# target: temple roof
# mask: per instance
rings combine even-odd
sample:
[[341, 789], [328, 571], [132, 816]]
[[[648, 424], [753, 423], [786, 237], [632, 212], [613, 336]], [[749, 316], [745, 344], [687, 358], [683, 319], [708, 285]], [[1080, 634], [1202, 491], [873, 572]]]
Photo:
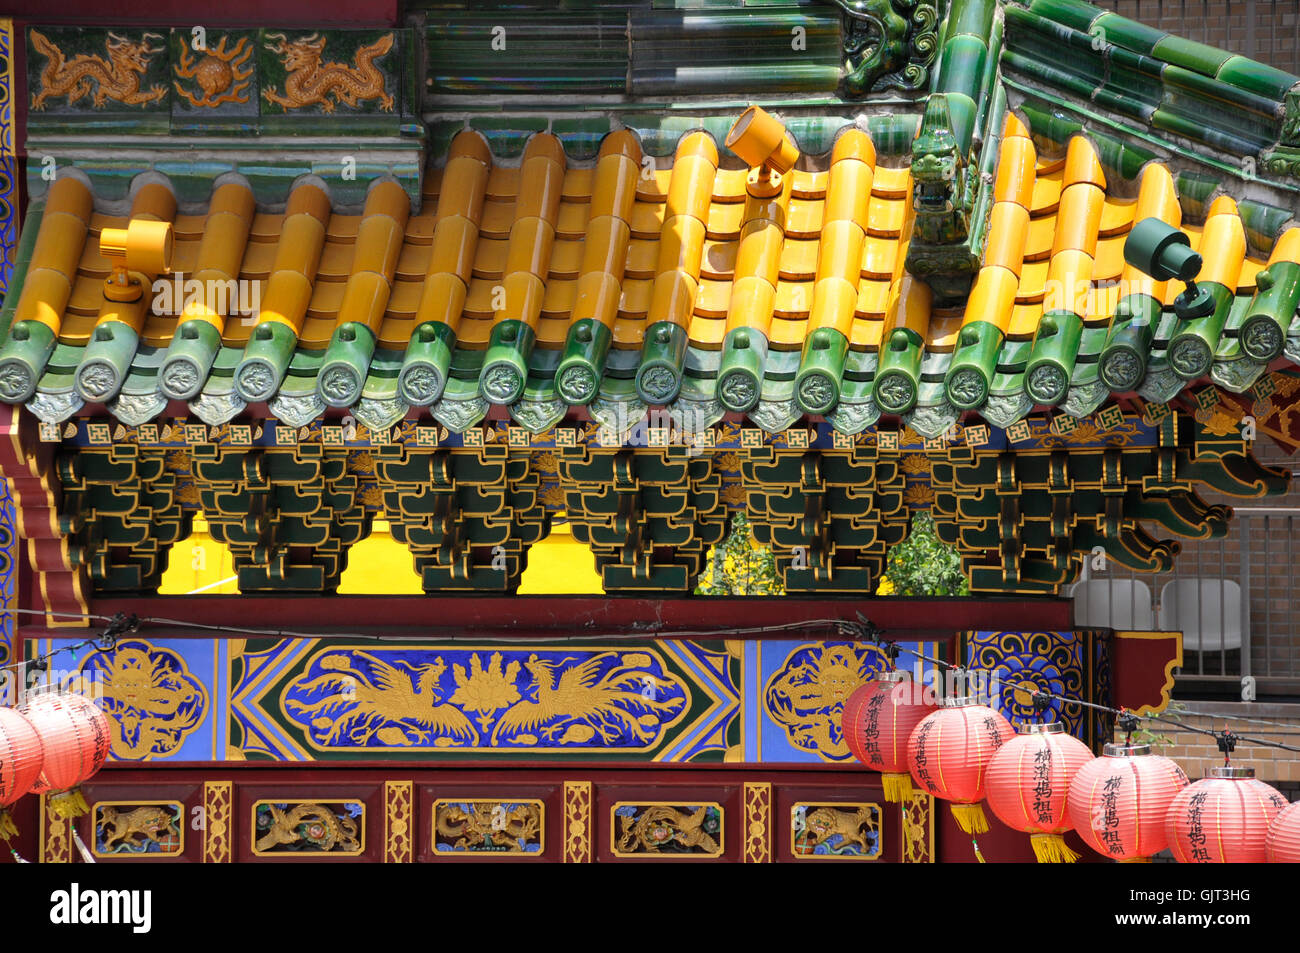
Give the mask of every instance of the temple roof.
[[[513, 305], [510, 275], [540, 273], [527, 391], [512, 408], [525, 425], [551, 426], [567, 408], [555, 375], [574, 322], [579, 299], [610, 256], [620, 260], [606, 318], [612, 337], [596, 402], [653, 401], [636, 387], [648, 325], [677, 321], [689, 337], [676, 408], [718, 419], [725, 410], [717, 384], [724, 335], [734, 327], [764, 330], [769, 342], [755, 414], [766, 429], [782, 429], [801, 411], [791, 402], [806, 340], [831, 319], [818, 306], [835, 288], [818, 282], [820, 266], [848, 253], [857, 265], [842, 392], [827, 417], [849, 433], [888, 410], [912, 418], [946, 402], [979, 410], [1004, 427], [1043, 403], [1084, 415], [1114, 392], [1166, 400], [1206, 372], [1232, 391], [1248, 388], [1272, 358], [1264, 352], [1252, 359], [1237, 333], [1249, 316], [1266, 315], [1274, 329], [1262, 336], [1300, 363], [1300, 322], [1257, 286], [1257, 275], [1269, 264], [1300, 269], [1300, 231], [1250, 200], [1237, 201], [1224, 189], [1209, 203], [1180, 202], [1175, 175], [1164, 162], [1150, 162], [1131, 181], [1107, 174], [1087, 135], [1070, 136], [1062, 154], [1010, 113], [1002, 129], [982, 264], [968, 301], [944, 308], [904, 268], [913, 223], [913, 180], [908, 168], [877, 161], [867, 133], [848, 125], [830, 156], [816, 157], [791, 175], [777, 244], [775, 297], [736, 295], [742, 231], [769, 205], [746, 195], [746, 168], [719, 159], [717, 144], [704, 132], [683, 136], [675, 159], [645, 165], [634, 135], [610, 136], [606, 164], [572, 161], [549, 135], [532, 139], [558, 186], [548, 229], [523, 212], [543, 201], [537, 163], [495, 159], [474, 132], [457, 139], [452, 161], [424, 176], [423, 207], [413, 211], [391, 181], [375, 180], [363, 215], [333, 212], [319, 183], [302, 179], [289, 200], [289, 214], [257, 210], [247, 186], [234, 176], [218, 183], [206, 214], [176, 214], [164, 182], [145, 175], [133, 188], [136, 213], [171, 217], [175, 236], [173, 279], [157, 282], [140, 326], [120, 388], [96, 391], [107, 376], [93, 364], [97, 323], [123, 323], [101, 294], [111, 268], [97, 242], [103, 229], [126, 227], [128, 216], [93, 211], [95, 197], [80, 176], [63, 177], [33, 214], [18, 266], [30, 276], [8, 303], [4, 323], [38, 320], [57, 328], [57, 344], [43, 365], [32, 408], [45, 418], [67, 417], [89, 398], [134, 424], [164, 411], [159, 374], [178, 326], [201, 312], [179, 313], [187, 290], [176, 282], [200, 274], [239, 277], [267, 323], [282, 304], [267, 282], [292, 266], [292, 246], [305, 232], [287, 224], [293, 215], [316, 216], [325, 227], [292, 362], [278, 392], [262, 394], [275, 414], [294, 423], [317, 417], [333, 399], [320, 380], [321, 363], [338, 327], [360, 317], [378, 331], [360, 398], [366, 414], [399, 418], [423, 396], [398, 377], [417, 326], [429, 320], [457, 322], [449, 380], [432, 413], [457, 431], [489, 412], [482, 372], [493, 327]], [[1182, 283], [1155, 284], [1123, 262], [1123, 244], [1135, 219], [1153, 215], [1178, 226], [1207, 261], [1200, 277], [1224, 287], [1204, 339], [1213, 364], [1170, 364], [1169, 342], [1182, 329], [1171, 305]], [[257, 315], [206, 315], [220, 330], [220, 344], [193, 409], [221, 424], [243, 409], [234, 381], [258, 324]], [[682, 254], [683, 212], [669, 197], [674, 188], [698, 205], [698, 275], [689, 304], [656, 296], [656, 279]], [[836, 198], [861, 216], [862, 235], [827, 221], [829, 171], [842, 161], [861, 169]], [[1064, 332], [1032, 397], [1025, 373], [1046, 315]], [[1112, 320], [1123, 296], [1144, 290], [1160, 301], [1159, 312], [1128, 314], [1120, 330]], [[347, 301], [376, 269], [386, 296], [380, 312]], [[601, 177], [614, 167], [636, 169], [634, 194], [618, 196]], [[480, 205], [465, 210], [466, 161], [485, 171]], [[594, 191], [601, 208], [623, 202], [627, 232], [592, 219]], [[468, 277], [459, 314], [450, 297], [459, 268]], [[444, 237], [460, 258], [432, 260], [438, 234]], [[29, 278], [68, 267], [71, 286]], [[1103, 354], [1112, 362], [1109, 386], [1097, 382]], [[987, 354], [976, 353], [990, 325], [998, 330]], [[54, 240], [75, 233], [75, 254]], [[953, 364], [965, 345], [973, 357]]]
[[[972, 411], [1003, 428], [1044, 407], [1082, 418], [1114, 397], [1166, 402], [1199, 380], [1245, 394], [1268, 369], [1300, 362], [1300, 240], [1291, 175], [1300, 168], [1299, 77], [1146, 27], [1078, 0], [953, 0], [946, 15], [887, 19], [888, 42], [866, 56], [870, 19], [851, 4], [782, 4], [758, 16], [667, 13], [644, 3], [597, 11], [565, 6], [569, 19], [633, 23], [645, 47], [622, 106], [603, 95], [605, 59], [568, 76], [519, 75], [494, 86], [493, 59], [463, 43], [480, 15], [432, 7], [402, 31], [331, 32], [329, 50], [394, 50], [368, 96], [402, 88], [401, 108], [363, 144], [354, 127], [301, 104], [248, 106], [247, 136], [230, 135], [219, 108], [169, 119], [170, 136], [145, 137], [154, 125], [123, 126], [135, 149], [105, 158], [99, 119], [79, 144], [64, 141], [92, 111], [32, 112], [31, 144], [58, 143], [66, 157], [51, 187], [33, 170], [33, 202], [0, 320], [0, 397], [54, 423], [101, 404], [126, 425], [153, 420], [182, 400], [206, 423], [225, 424], [250, 406], [299, 427], [335, 408], [376, 429], [389, 426], [421, 406], [455, 433], [493, 415], [540, 433], [565, 417], [591, 418], [622, 433], [660, 405], [688, 432], [744, 417], [772, 432], [819, 414], [843, 434], [859, 434], [887, 414], [930, 438]], [[671, 105], [641, 98], [658, 50], [701, 49], [702, 62], [741, 60], [744, 43], [786, 32], [787, 21], [817, 31], [820, 98], [798, 98], [800, 75], [765, 44], [761, 83], [736, 101], [738, 79], [708, 73], [714, 99]], [[173, 223], [173, 270], [136, 303], [106, 297], [102, 232], [152, 218]], [[1130, 229], [1144, 219], [1164, 221], [1201, 254], [1202, 314], [1174, 307], [1184, 285], [1150, 280], [1123, 256]], [[779, 178], [757, 177], [725, 141], [730, 124], [755, 97], [772, 106], [802, 157]], [[413, 43], [457, 53], [426, 76], [423, 93], [406, 89]], [[265, 31], [239, 39], [275, 53], [323, 41]], [[506, 16], [520, 41], [549, 14], [526, 4]], [[823, 83], [831, 35], [842, 41], [838, 90]], [[184, 56], [149, 47], [159, 73], [188, 69]], [[318, 161], [311, 149], [362, 153], [361, 165]], [[290, 132], [303, 148], [280, 157], [266, 134]], [[49, 28], [43, 44], [100, 44]], [[614, 26], [598, 35], [600, 51], [623, 55]], [[915, 66], [930, 89], [895, 82]], [[683, 72], [679, 92], [704, 75]]]

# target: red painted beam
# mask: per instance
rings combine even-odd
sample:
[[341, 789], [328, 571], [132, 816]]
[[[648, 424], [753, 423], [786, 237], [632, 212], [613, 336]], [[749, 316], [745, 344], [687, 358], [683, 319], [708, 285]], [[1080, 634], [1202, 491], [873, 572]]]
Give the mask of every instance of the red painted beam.
[[[244, 595], [102, 598], [92, 601], [93, 614], [135, 613], [139, 616], [246, 628], [326, 634], [354, 631], [435, 637], [473, 631], [474, 635], [652, 635], [692, 632], [698, 637], [728, 629], [773, 626], [816, 619], [855, 620], [859, 611], [891, 636], [925, 638], [948, 637], [957, 631], [1000, 629], [1027, 631], [1072, 629], [1070, 600], [1049, 598], [850, 599], [796, 596], [757, 598], [586, 596], [313, 596]], [[24, 637], [42, 637], [44, 629], [24, 627]], [[792, 638], [791, 632], [772, 631], [767, 637]], [[66, 637], [71, 630], [51, 630], [48, 635]]]

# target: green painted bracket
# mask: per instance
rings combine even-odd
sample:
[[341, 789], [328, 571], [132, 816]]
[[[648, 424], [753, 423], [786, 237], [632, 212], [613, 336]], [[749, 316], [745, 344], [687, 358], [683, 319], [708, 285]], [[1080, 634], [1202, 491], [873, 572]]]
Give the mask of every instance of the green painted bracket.
[[13, 324], [8, 338], [0, 349], [0, 397], [11, 403], [24, 403], [35, 393], [38, 381], [55, 347], [55, 334], [48, 326], [38, 321], [22, 320]]
[[584, 318], [574, 323], [569, 329], [560, 362], [556, 371], [555, 381], [560, 397], [572, 406], [588, 405], [597, 395], [604, 372], [606, 360], [613, 338], [611, 328], [591, 318]]
[[1212, 365], [1222, 332], [1230, 311], [1234, 294], [1233, 290], [1217, 282], [1199, 282], [1196, 287], [1203, 292], [1208, 292], [1214, 301], [1214, 311], [1204, 317], [1179, 320], [1170, 341], [1167, 353], [1171, 368], [1176, 375], [1186, 381], [1194, 380], [1208, 373]]
[[1029, 395], [1038, 405], [1054, 406], [1065, 399], [1074, 369], [1083, 328], [1082, 318], [1070, 311], [1055, 310], [1043, 315], [1026, 367], [1025, 387]]
[[326, 351], [317, 377], [316, 390], [318, 397], [331, 407], [348, 407], [359, 401], [376, 345], [375, 335], [367, 326], [359, 322], [348, 322], [336, 328]]
[[1121, 299], [1112, 318], [1107, 340], [1099, 359], [1099, 375], [1102, 382], [1112, 393], [1122, 393], [1135, 390], [1145, 377], [1153, 338], [1161, 318], [1162, 306], [1158, 300], [1147, 294], [1132, 294]]
[[910, 329], [897, 328], [890, 335], [887, 341], [882, 342], [879, 364], [873, 385], [873, 396], [877, 404], [888, 413], [899, 414], [907, 412], [915, 405], [919, 389], [921, 364], [923, 355], [924, 341], [920, 335]]
[[248, 403], [269, 401], [278, 391], [293, 358], [297, 344], [297, 337], [291, 327], [278, 321], [269, 321], [256, 326], [246, 345], [243, 356], [234, 373], [234, 388], [239, 397]]
[[517, 319], [507, 319], [496, 324], [492, 330], [480, 377], [480, 392], [483, 397], [494, 404], [510, 404], [519, 400], [523, 393], [528, 377], [528, 361], [536, 341], [536, 333], [525, 323]]
[[74, 379], [74, 390], [84, 400], [91, 403], [105, 403], [117, 394], [125, 380], [138, 345], [139, 335], [128, 325], [119, 321], [106, 321], [95, 328], [79, 362]]
[[734, 329], [724, 339], [718, 374], [718, 396], [723, 406], [732, 411], [747, 412], [757, 404], [760, 396], [768, 345], [766, 336], [755, 330], [743, 327]]
[[171, 400], [191, 400], [200, 393], [221, 345], [221, 338], [216, 328], [209, 322], [198, 319], [191, 319], [180, 324], [175, 331], [163, 361], [159, 375], [159, 391]]
[[636, 391], [640, 399], [651, 405], [662, 405], [670, 403], [678, 397], [682, 384], [682, 376], [689, 337], [686, 329], [670, 321], [658, 321], [647, 330], [635, 379]]
[[840, 395], [840, 383], [843, 377], [848, 351], [848, 341], [844, 334], [834, 328], [824, 327], [815, 330], [806, 340], [799, 368], [795, 378], [795, 402], [802, 411], [811, 414], [826, 414], [838, 404]]
[[1268, 364], [1281, 353], [1285, 344], [1285, 337], [1300, 302], [1300, 265], [1292, 262], [1279, 261], [1260, 271], [1256, 277], [1257, 292], [1251, 301], [1238, 333], [1241, 349], [1253, 362]]
[[446, 386], [456, 342], [456, 333], [444, 322], [425, 322], [414, 330], [407, 347], [398, 379], [398, 393], [407, 404], [414, 406], [428, 406], [440, 398]]
[[957, 348], [944, 381], [947, 398], [952, 405], [964, 411], [982, 406], [987, 399], [1003, 340], [1003, 334], [996, 325], [985, 321], [976, 321], [966, 326], [959, 332]]

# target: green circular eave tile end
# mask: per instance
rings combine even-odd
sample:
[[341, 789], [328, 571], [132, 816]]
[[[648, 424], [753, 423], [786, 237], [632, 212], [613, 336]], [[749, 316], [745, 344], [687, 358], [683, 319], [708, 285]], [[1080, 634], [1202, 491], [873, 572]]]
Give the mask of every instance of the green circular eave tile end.
[[1145, 372], [1145, 362], [1141, 353], [1133, 347], [1111, 344], [1099, 362], [1099, 376], [1103, 384], [1112, 392], [1119, 393], [1135, 390], [1141, 382]]
[[109, 360], [92, 359], [83, 363], [77, 370], [74, 387], [78, 395], [87, 402], [98, 403], [109, 399], [117, 392], [121, 385], [121, 379], [117, 370]]
[[271, 361], [260, 357], [244, 358], [238, 367], [235, 375], [234, 388], [239, 397], [247, 403], [254, 403], [268, 401], [274, 396], [280, 382], [278, 369]]
[[685, 357], [689, 341], [686, 329], [671, 322], [661, 321], [654, 324], [647, 331], [641, 357], [635, 377], [635, 385], [638, 397], [649, 405], [664, 405], [674, 401], [680, 392]]
[[1270, 315], [1258, 314], [1246, 319], [1239, 331], [1239, 338], [1241, 349], [1252, 361], [1259, 363], [1269, 363], [1283, 351], [1284, 341], [1282, 331], [1277, 322]]
[[829, 412], [838, 404], [840, 395], [839, 380], [822, 369], [811, 369], [800, 374], [796, 380], [795, 395], [796, 405], [805, 413], [823, 415]]
[[408, 342], [397, 384], [399, 394], [403, 401], [413, 406], [428, 406], [440, 398], [446, 386], [456, 341], [456, 333], [447, 325], [440, 322], [425, 322], [414, 330]]
[[[159, 390], [167, 398], [173, 400], [192, 400], [201, 390], [204, 382], [203, 371], [196, 361], [188, 357], [178, 356], [167, 360], [159, 375]], [[79, 387], [82, 375], [79, 371], [78, 378]]]
[[758, 402], [761, 382], [752, 372], [744, 368], [734, 368], [720, 375], [718, 382], [718, 394], [720, 402], [729, 410], [737, 412], [749, 412]]
[[586, 405], [595, 398], [599, 387], [599, 379], [587, 361], [579, 357], [559, 366], [556, 375], [556, 384], [557, 390], [562, 399], [572, 406]]
[[959, 368], [949, 374], [945, 382], [946, 395], [951, 404], [961, 410], [975, 409], [983, 405], [987, 399], [989, 391], [989, 383], [984, 374], [977, 368], [968, 366]]
[[34, 394], [36, 386], [36, 376], [25, 362], [16, 358], [7, 358], [0, 361], [0, 398], [11, 403], [23, 403]]
[[1063, 400], [1068, 389], [1068, 378], [1066, 372], [1055, 362], [1045, 361], [1029, 367], [1026, 374], [1026, 391], [1036, 404], [1053, 406]]
[[480, 376], [480, 394], [487, 400], [495, 404], [508, 404], [516, 402], [523, 394], [528, 375], [527, 361], [536, 338], [531, 328], [523, 322], [515, 319], [508, 319], [498, 323], [492, 331]]
[[670, 403], [678, 396], [682, 382], [680, 370], [673, 364], [666, 360], [643, 361], [638, 368], [635, 379], [635, 385], [638, 397], [649, 405], [662, 405]]
[[876, 402], [881, 408], [890, 413], [899, 414], [907, 412], [916, 404], [917, 390], [914, 382], [909, 375], [900, 371], [886, 371], [878, 376], [874, 385], [874, 394]]
[[323, 368], [317, 377], [317, 394], [327, 405], [337, 408], [350, 407], [359, 400], [364, 382], [355, 369], [345, 362], [338, 362]]
[[1168, 351], [1170, 366], [1176, 375], [1186, 381], [1194, 380], [1209, 372], [1213, 357], [1210, 348], [1202, 338], [1194, 333], [1176, 337], [1171, 343]]
[[434, 362], [425, 360], [406, 361], [400, 372], [397, 387], [403, 401], [412, 406], [427, 406], [435, 402], [445, 389], [446, 378]]

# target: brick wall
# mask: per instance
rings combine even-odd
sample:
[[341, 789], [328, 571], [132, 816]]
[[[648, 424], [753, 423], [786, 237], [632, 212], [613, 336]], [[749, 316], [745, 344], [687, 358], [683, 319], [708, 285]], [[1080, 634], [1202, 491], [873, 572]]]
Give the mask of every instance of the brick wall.
[[1092, 0], [1096, 5], [1163, 30], [1267, 63], [1279, 69], [1300, 73], [1300, 11], [1295, 0]]

